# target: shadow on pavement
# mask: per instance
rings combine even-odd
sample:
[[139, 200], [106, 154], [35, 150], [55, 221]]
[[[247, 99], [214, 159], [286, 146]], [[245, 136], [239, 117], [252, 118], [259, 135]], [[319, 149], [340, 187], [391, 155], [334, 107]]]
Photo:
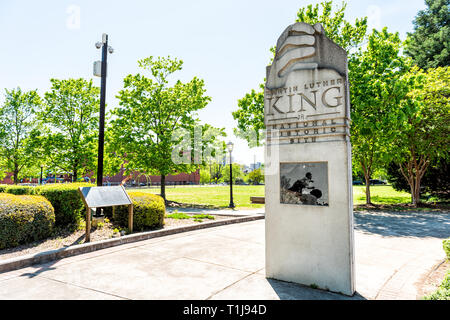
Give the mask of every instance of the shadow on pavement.
[[423, 212], [419, 213], [411, 212], [368, 211], [354, 212], [355, 222], [355, 230], [365, 233], [376, 234], [388, 237], [418, 237], [422, 238], [427, 237], [442, 238], [446, 238], [450, 236], [450, 214], [446, 212], [441, 213], [429, 212]]
[[357, 292], [352, 296], [348, 296], [323, 290], [318, 289], [314, 289], [310, 287], [304, 285], [288, 282], [272, 279], [267, 279], [267, 280], [275, 292], [281, 300], [367, 300]]

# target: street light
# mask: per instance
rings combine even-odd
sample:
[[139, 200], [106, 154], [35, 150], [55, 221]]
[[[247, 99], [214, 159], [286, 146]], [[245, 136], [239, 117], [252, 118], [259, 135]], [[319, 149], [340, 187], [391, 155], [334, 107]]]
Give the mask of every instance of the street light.
[[[108, 50], [111, 55], [114, 50], [108, 46], [108, 35], [104, 33], [102, 36], [102, 41], [95, 44], [97, 49], [102, 49], [101, 74], [100, 108], [99, 127], [98, 155], [97, 180], [97, 186], [103, 186], [103, 165], [104, 143], [104, 133], [105, 111], [106, 82], [107, 70], [107, 58]], [[94, 75], [98, 76], [95, 69], [95, 63], [94, 66]]]
[[232, 171], [232, 152], [234, 145], [231, 141], [227, 143], [227, 150], [229, 151], [230, 155], [230, 199], [229, 208], [234, 208], [235, 206], [235, 204], [233, 202], [233, 191], [232, 186], [233, 182]]

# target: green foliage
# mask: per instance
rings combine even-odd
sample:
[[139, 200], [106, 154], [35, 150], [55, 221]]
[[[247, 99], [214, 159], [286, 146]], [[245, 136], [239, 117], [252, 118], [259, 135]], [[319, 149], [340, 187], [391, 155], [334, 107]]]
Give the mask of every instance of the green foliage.
[[[128, 192], [129, 195], [133, 203], [134, 208], [133, 211], [133, 230], [141, 231], [148, 229], [160, 228], [164, 225], [165, 205], [164, 200], [159, 196], [143, 192]], [[128, 227], [128, 206], [117, 206], [114, 211], [113, 218], [114, 222], [123, 227]]]
[[260, 168], [255, 170], [254, 170], [249, 173], [249, 182], [256, 185], [261, 184], [263, 181], [264, 183], [264, 175], [261, 169]]
[[200, 184], [204, 184], [212, 182], [211, 181], [211, 175], [208, 169], [206, 168], [201, 168], [199, 172], [200, 174]]
[[219, 162], [209, 161], [208, 164], [202, 166], [202, 170], [209, 172], [211, 178], [211, 182], [214, 183], [218, 183], [223, 182], [223, 177], [222, 172], [223, 174], [223, 168], [227, 165], [223, 162]]
[[191, 217], [191, 216], [181, 212], [179, 212], [176, 210], [171, 214], [169, 214], [165, 217], [175, 219], [190, 219]]
[[264, 118], [264, 84], [260, 84], [260, 90], [257, 91], [252, 89], [250, 93], [246, 93], [244, 97], [238, 100], [238, 109], [232, 113], [234, 119], [238, 121], [238, 127], [234, 129], [234, 133], [239, 137], [247, 140], [249, 147], [255, 147], [261, 145], [262, 141], [264, 138], [263, 130], [265, 129]]
[[203, 214], [197, 214], [199, 215], [194, 215], [192, 218], [195, 220], [193, 221], [199, 222], [203, 222], [204, 219], [213, 220], [215, 219], [215, 217], [211, 215]]
[[17, 195], [31, 195], [35, 194], [35, 188], [31, 186], [27, 186], [9, 185], [0, 185], [0, 193], [7, 193]]
[[72, 79], [64, 80], [50, 79], [52, 86], [50, 92], [45, 93], [45, 108], [40, 114], [40, 119], [44, 123], [46, 132], [42, 142], [44, 146], [46, 156], [50, 166], [64, 172], [71, 172], [74, 183], [79, 176], [96, 169], [98, 126], [99, 98], [100, 89], [94, 86], [92, 80], [88, 81], [83, 79]]
[[[392, 155], [390, 145], [396, 137], [395, 124], [398, 120], [399, 104], [406, 95], [408, 87], [400, 79], [408, 69], [408, 61], [400, 56], [401, 42], [398, 33], [389, 33], [385, 27], [382, 31], [374, 30], [369, 36], [367, 50], [360, 50], [349, 59], [349, 75], [351, 106], [351, 135], [353, 162], [357, 169], [365, 174], [366, 186], [374, 171], [380, 168], [391, 159]], [[370, 189], [367, 187], [367, 203], [370, 203]]]
[[[243, 175], [242, 166], [238, 164], [232, 164], [232, 173], [233, 183], [236, 183], [236, 181], [243, 178]], [[224, 182], [229, 183], [230, 181], [230, 165], [228, 164], [222, 168], [222, 172], [223, 180]]]
[[13, 173], [14, 183], [18, 183], [19, 177], [24, 169], [38, 166], [38, 149], [36, 144], [37, 136], [39, 136], [39, 125], [35, 115], [39, 111], [41, 104], [41, 100], [36, 90], [24, 92], [19, 88], [10, 91], [5, 89], [5, 102], [0, 108], [0, 172], [8, 171]]
[[[421, 180], [421, 192], [437, 198], [445, 200], [450, 198], [450, 182], [448, 178], [450, 175], [448, 161], [444, 159], [437, 159], [434, 163], [429, 166]], [[399, 165], [392, 161], [387, 167], [388, 179], [394, 189], [400, 191], [405, 191], [410, 192], [411, 190], [407, 180], [405, 178], [401, 172]]]
[[447, 260], [450, 260], [450, 238], [443, 240], [443, 248], [446, 254], [447, 258]]
[[71, 184], [49, 184], [37, 187], [36, 188], [35, 193], [43, 196], [51, 203], [54, 208], [55, 214], [55, 222], [57, 226], [64, 226], [77, 225], [80, 221], [85, 211], [84, 204], [78, 190], [81, 187], [92, 186], [91, 184], [77, 183], [73, 183]]
[[[138, 171], [165, 176], [182, 172], [191, 173], [198, 169], [198, 165], [182, 161], [175, 163], [172, 159], [172, 154], [177, 152], [177, 147], [183, 140], [184, 136], [178, 136], [174, 137], [174, 133], [184, 130], [192, 134], [195, 126], [199, 123], [197, 112], [205, 107], [210, 100], [205, 94], [204, 81], [195, 77], [191, 81], [184, 83], [179, 80], [169, 86], [168, 78], [175, 72], [181, 69], [183, 63], [181, 60], [161, 57], [156, 58], [150, 57], [138, 61], [140, 67], [150, 72], [154, 79], [148, 78], [140, 74], [128, 75], [124, 80], [124, 89], [120, 91], [117, 97], [119, 101], [119, 107], [112, 111], [111, 127], [108, 133], [111, 141], [108, 147], [109, 161], [114, 163], [117, 172], [124, 160], [124, 167], [127, 173]], [[162, 185], [161, 193], [165, 198], [165, 189]]]
[[406, 43], [405, 53], [411, 57], [420, 68], [424, 69], [448, 66], [450, 65], [450, 0], [425, 0], [427, 7], [425, 10], [421, 10], [415, 18], [413, 22], [414, 26], [414, 32], [408, 33], [408, 37]]
[[0, 249], [8, 248], [46, 238], [51, 234], [54, 226], [55, 220], [54, 210], [50, 202], [41, 196], [30, 196], [28, 195], [20, 196], [8, 194], [0, 194]]
[[[296, 22], [304, 22], [313, 25], [317, 23], [321, 23], [328, 38], [335, 42], [349, 52], [353, 48], [360, 46], [363, 42], [365, 38], [367, 30], [367, 17], [355, 19], [354, 25], [344, 19], [347, 3], [343, 2], [341, 7], [333, 10], [333, 1], [325, 1], [321, 3], [300, 8], [297, 14]], [[237, 128], [234, 129], [235, 134], [240, 137], [247, 140], [249, 147], [260, 146], [264, 138], [264, 131], [265, 127], [264, 120], [264, 83], [259, 85], [259, 90], [253, 89], [242, 98], [238, 100], [238, 107], [236, 111], [232, 112], [233, 117], [237, 122]], [[275, 55], [276, 49], [277, 48], [273, 47], [269, 50]]]
[[400, 115], [395, 123], [394, 128], [397, 132], [390, 151], [394, 156], [394, 161], [398, 164], [403, 175], [409, 184], [414, 206], [420, 202], [421, 180], [430, 165], [438, 159], [447, 160], [449, 155], [450, 133], [450, 67], [429, 68], [426, 72], [414, 66], [401, 80], [408, 86], [408, 93], [401, 103], [399, 110]]
[[355, 19], [354, 25], [344, 19], [347, 2], [342, 2], [341, 8], [337, 8], [333, 13], [333, 1], [325, 1], [314, 6], [310, 4], [306, 7], [300, 8], [297, 14], [296, 22], [304, 22], [313, 25], [319, 22], [323, 26], [327, 37], [347, 51], [348, 51], [352, 48], [357, 47], [364, 41], [367, 30], [367, 17], [359, 18]]

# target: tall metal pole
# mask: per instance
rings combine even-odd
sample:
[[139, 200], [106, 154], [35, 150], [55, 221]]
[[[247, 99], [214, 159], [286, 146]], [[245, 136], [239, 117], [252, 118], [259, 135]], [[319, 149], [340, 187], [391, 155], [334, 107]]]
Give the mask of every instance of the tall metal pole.
[[99, 127], [98, 153], [97, 181], [97, 186], [103, 186], [103, 166], [104, 144], [104, 133], [105, 111], [106, 83], [107, 69], [107, 62], [108, 40], [108, 34], [103, 34], [102, 44], [103, 42], [102, 51], [101, 78], [100, 108]]
[[232, 183], [233, 185], [232, 168], [232, 153], [230, 150], [230, 201], [229, 208], [234, 208], [235, 206], [233, 200], [233, 188]]

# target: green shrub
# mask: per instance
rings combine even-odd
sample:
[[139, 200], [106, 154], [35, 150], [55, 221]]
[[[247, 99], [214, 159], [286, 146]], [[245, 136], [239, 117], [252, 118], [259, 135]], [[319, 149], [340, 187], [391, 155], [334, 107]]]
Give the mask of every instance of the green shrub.
[[17, 195], [31, 195], [35, 194], [35, 187], [30, 186], [10, 185], [1, 185], [0, 188], [0, 193], [7, 193]]
[[80, 183], [73, 183], [69, 184], [49, 184], [37, 187], [36, 188], [36, 193], [45, 197], [53, 205], [55, 212], [55, 222], [56, 226], [62, 226], [77, 225], [81, 219], [85, 211], [84, 204], [78, 189], [81, 187], [93, 186], [92, 184]]
[[[133, 211], [133, 230], [144, 231], [142, 230], [161, 227], [164, 225], [165, 205], [164, 200], [159, 196], [153, 194], [142, 192], [128, 192], [129, 195], [133, 203], [134, 208]], [[115, 223], [123, 227], [128, 227], [128, 206], [117, 206], [114, 211], [113, 219]]]
[[51, 235], [55, 221], [55, 217], [54, 210], [50, 202], [41, 196], [21, 195], [15, 195], [3, 193], [0, 196], [0, 249], [11, 247], [45, 238]]
[[443, 248], [446, 254], [448, 260], [450, 260], [450, 238], [443, 240]]

